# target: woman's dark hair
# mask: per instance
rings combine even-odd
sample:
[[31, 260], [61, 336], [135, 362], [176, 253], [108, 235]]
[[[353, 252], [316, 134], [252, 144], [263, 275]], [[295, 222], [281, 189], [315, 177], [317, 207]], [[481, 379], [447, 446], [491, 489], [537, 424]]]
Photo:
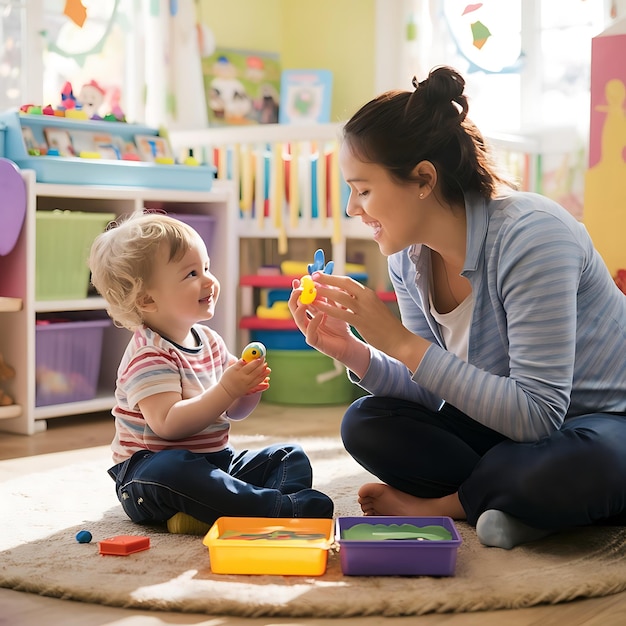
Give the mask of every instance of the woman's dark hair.
[[413, 78], [414, 91], [389, 91], [377, 97], [362, 107], [343, 127], [343, 136], [356, 157], [364, 161], [381, 165], [400, 183], [427, 183], [412, 172], [420, 161], [429, 160], [436, 167], [442, 195], [448, 201], [461, 199], [464, 191], [476, 191], [486, 198], [493, 198], [499, 185], [516, 186], [498, 173], [482, 135], [476, 126], [467, 118], [468, 100], [464, 94], [465, 80], [455, 69], [446, 66], [433, 69], [426, 80], [419, 83]]

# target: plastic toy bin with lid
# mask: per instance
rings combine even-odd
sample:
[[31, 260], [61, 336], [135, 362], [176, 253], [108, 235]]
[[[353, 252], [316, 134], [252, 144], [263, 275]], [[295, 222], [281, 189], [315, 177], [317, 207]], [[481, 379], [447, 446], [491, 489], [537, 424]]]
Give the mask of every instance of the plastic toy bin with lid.
[[53, 211], [36, 211], [36, 275], [35, 296], [37, 300], [83, 299], [88, 295], [90, 275], [88, 265], [89, 251], [95, 237], [105, 229], [108, 223], [116, 218], [115, 213], [94, 213], [75, 211], [53, 210]]
[[354, 386], [349, 380], [344, 366], [335, 362], [329, 357], [314, 350], [273, 350], [267, 349], [266, 361], [271, 369], [270, 386], [262, 395], [262, 401], [270, 403], [292, 405], [330, 405], [349, 404], [354, 398]]
[[[366, 517], [338, 517], [336, 521], [336, 539], [339, 546], [340, 563], [343, 574], [363, 576], [401, 575], [412, 576], [453, 576], [456, 568], [457, 553], [462, 540], [451, 518], [447, 517], [402, 517], [368, 516]], [[384, 529], [396, 527], [405, 524], [420, 528], [428, 526], [438, 526], [450, 532], [451, 539], [443, 540], [435, 540], [420, 538], [410, 539], [411, 532], [398, 533], [395, 539], [392, 531], [385, 535]], [[382, 539], [362, 540], [345, 539], [345, 531], [358, 524], [372, 525], [372, 535], [378, 534]]]
[[112, 323], [107, 319], [102, 319], [67, 321], [52, 319], [54, 320], [37, 320], [35, 331], [36, 339], [36, 406], [41, 406], [90, 400], [95, 398], [100, 370], [104, 331]]
[[210, 566], [213, 573], [220, 574], [297, 575], [308, 576], [318, 576], [324, 574], [327, 566], [328, 552], [333, 542], [334, 523], [332, 519], [232, 517], [220, 517], [213, 525], [203, 540], [209, 551]]

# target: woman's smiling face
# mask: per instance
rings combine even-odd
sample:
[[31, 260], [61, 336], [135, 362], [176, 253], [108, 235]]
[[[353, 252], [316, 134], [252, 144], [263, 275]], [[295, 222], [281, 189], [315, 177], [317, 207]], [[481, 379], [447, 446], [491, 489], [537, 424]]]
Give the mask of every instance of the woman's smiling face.
[[374, 239], [378, 244], [382, 254], [389, 256], [415, 243], [422, 243], [427, 239], [430, 219], [423, 203], [420, 198], [420, 194], [424, 187], [417, 183], [400, 184], [392, 178], [384, 167], [374, 163], [363, 162], [354, 153], [346, 141], [340, 149], [339, 162], [344, 179], [351, 189], [347, 207], [347, 214], [352, 217], [359, 216], [364, 223], [373, 229]]

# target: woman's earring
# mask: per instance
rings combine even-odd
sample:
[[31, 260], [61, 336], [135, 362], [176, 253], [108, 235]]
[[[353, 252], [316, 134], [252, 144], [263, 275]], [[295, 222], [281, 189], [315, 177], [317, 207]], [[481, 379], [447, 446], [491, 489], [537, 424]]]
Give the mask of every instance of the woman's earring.
[[424, 197], [424, 193], [420, 193], [419, 195], [419, 199], [423, 199]]

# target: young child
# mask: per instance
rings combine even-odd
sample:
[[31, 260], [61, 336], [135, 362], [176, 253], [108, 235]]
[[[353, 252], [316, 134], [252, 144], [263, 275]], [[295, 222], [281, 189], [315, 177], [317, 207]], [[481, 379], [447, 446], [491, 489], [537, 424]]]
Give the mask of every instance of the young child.
[[256, 451], [235, 452], [229, 444], [230, 421], [246, 418], [257, 405], [262, 392], [269, 387], [269, 369], [263, 357], [247, 363], [229, 352], [221, 336], [199, 322], [212, 319], [220, 291], [220, 283], [210, 270], [210, 261], [204, 242], [195, 230], [177, 219], [159, 214], [133, 214], [98, 236], [92, 246], [89, 264], [94, 286], [107, 302], [109, 314], [116, 324], [134, 332], [118, 368], [116, 387], [115, 436], [112, 445], [114, 465], [108, 472], [116, 482], [117, 495], [128, 517], [138, 524], [166, 522], [171, 533], [204, 534], [219, 516], [300, 517], [331, 518], [334, 505], [328, 496], [312, 488], [312, 469], [308, 457], [297, 444], [278, 444]]

